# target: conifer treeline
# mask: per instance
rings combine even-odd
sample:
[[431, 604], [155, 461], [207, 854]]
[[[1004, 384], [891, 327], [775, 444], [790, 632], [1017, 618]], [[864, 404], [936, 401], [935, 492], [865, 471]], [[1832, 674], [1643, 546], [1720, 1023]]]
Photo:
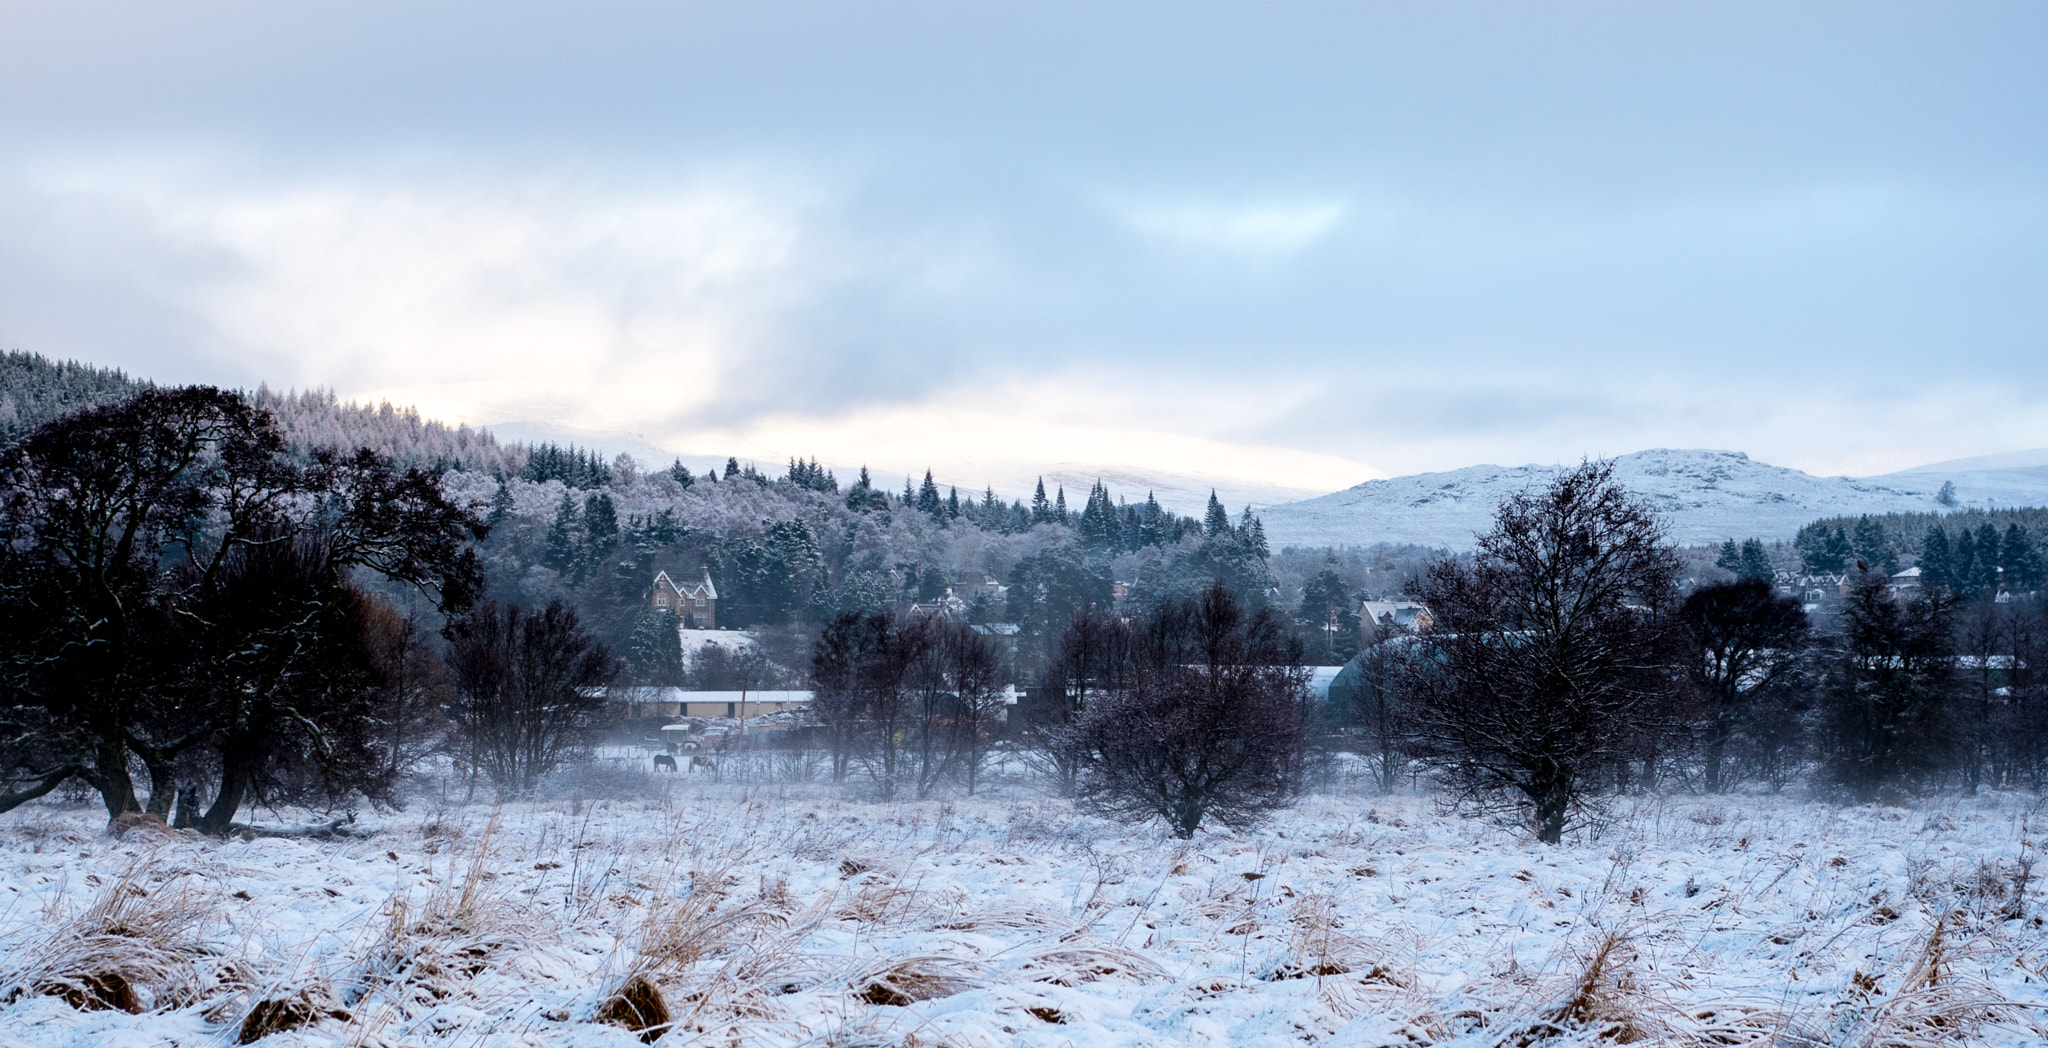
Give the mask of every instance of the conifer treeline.
[[38, 354], [9, 350], [0, 357], [0, 444], [11, 444], [48, 422], [85, 407], [111, 403], [153, 386], [147, 381], [130, 378], [122, 371], [91, 366], [74, 361], [52, 361]]
[[2048, 551], [2043, 551], [2042, 536], [2048, 532], [2048, 509], [1972, 510], [1946, 514], [1898, 514], [1827, 519], [1803, 526], [1794, 542], [1805, 572], [1841, 575], [1859, 564], [1887, 574], [1897, 573], [1907, 557], [1921, 569], [1922, 583], [1966, 593], [2027, 592], [2048, 584]]

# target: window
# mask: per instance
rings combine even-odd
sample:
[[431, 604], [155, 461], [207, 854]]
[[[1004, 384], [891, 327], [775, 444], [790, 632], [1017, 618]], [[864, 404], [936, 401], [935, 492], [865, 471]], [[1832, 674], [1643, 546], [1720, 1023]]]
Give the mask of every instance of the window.
[[656, 596], [656, 603], [657, 607], [664, 608], [668, 607], [668, 598], [666, 594]]

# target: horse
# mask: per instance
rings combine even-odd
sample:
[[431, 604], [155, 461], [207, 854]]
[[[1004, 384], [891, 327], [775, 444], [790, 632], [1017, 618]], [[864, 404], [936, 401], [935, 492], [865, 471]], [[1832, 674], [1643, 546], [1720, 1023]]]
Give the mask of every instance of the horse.
[[666, 754], [656, 754], [653, 758], [655, 770], [667, 769], [670, 773], [678, 770], [677, 762], [674, 757]]
[[692, 754], [689, 759], [689, 771], [694, 772], [700, 768], [711, 774], [716, 774], [716, 765], [711, 757]]

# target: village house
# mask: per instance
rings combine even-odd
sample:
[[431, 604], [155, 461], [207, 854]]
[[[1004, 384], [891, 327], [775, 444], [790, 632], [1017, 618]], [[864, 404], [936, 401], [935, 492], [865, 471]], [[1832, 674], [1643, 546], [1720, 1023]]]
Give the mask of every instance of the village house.
[[680, 629], [715, 629], [718, 595], [707, 568], [700, 583], [679, 586], [665, 571], [657, 572], [650, 597], [652, 609], [659, 613], [664, 611], [676, 614]]
[[1369, 645], [1384, 636], [1394, 633], [1417, 633], [1427, 631], [1434, 622], [1426, 606], [1418, 602], [1402, 601], [1366, 600], [1361, 603], [1360, 618], [1361, 643]]

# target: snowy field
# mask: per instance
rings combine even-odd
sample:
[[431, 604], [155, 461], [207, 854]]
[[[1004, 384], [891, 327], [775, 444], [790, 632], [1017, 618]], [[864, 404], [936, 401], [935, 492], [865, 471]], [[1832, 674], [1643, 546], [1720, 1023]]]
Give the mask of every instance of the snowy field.
[[[259, 1001], [274, 1027], [310, 1011], [319, 1021], [262, 1038], [263, 1045], [635, 1046], [638, 1034], [593, 1020], [634, 974], [656, 986], [675, 1024], [660, 1045], [1136, 1045], [1933, 1044], [2038, 1045], [2048, 1041], [2046, 898], [2024, 879], [2048, 810], [2032, 796], [1947, 800], [1912, 808], [1846, 808], [1774, 798], [1637, 800], [1561, 847], [1544, 847], [1493, 824], [1441, 815], [1429, 798], [1321, 794], [1254, 834], [1200, 833], [1194, 841], [1075, 817], [1064, 803], [1020, 790], [1000, 798], [881, 804], [839, 799], [823, 786], [716, 783], [673, 776], [633, 799], [431, 807], [367, 817], [361, 839], [216, 841], [147, 826], [110, 839], [91, 809], [35, 804], [0, 818], [0, 964], [5, 966], [0, 1046], [234, 1045]], [[140, 1008], [79, 1010], [65, 999]]]

